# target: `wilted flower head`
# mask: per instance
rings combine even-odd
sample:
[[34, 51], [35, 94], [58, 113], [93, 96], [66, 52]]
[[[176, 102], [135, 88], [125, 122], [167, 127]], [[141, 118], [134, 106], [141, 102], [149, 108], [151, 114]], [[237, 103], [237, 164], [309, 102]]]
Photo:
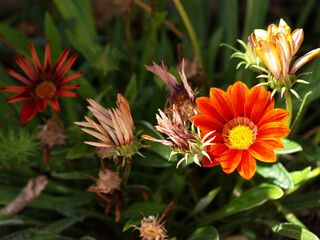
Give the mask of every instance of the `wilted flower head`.
[[114, 147], [114, 153], [119, 156], [131, 158], [132, 155], [138, 152], [139, 146], [139, 142], [135, 139], [134, 134], [134, 124], [131, 115], [129, 104], [127, 100], [120, 94], [118, 94], [117, 99], [117, 108], [107, 109], [103, 108], [100, 104], [93, 100], [88, 98], [88, 102], [92, 105], [87, 107], [93, 114], [97, 119], [99, 123], [97, 123], [89, 118], [85, 116], [86, 122], [75, 122], [75, 124], [86, 127], [95, 129], [96, 131], [84, 128], [80, 128], [85, 132], [99, 139], [100, 142], [85, 141], [85, 143], [93, 146], [107, 148]]
[[153, 62], [153, 66], [146, 66], [147, 70], [157, 75], [165, 82], [169, 89], [170, 95], [167, 101], [171, 102], [171, 108], [174, 104], [180, 113], [183, 121], [186, 122], [189, 118], [195, 114], [197, 114], [197, 110], [195, 102], [195, 97], [194, 93], [187, 80], [184, 70], [184, 60], [182, 60], [181, 67], [181, 71], [178, 72], [182, 81], [183, 85], [180, 84], [174, 76], [167, 71], [166, 66], [163, 61], [161, 67], [157, 63]]
[[66, 137], [64, 127], [56, 121], [54, 117], [53, 117], [49, 119], [48, 119], [46, 123], [44, 125], [40, 126], [41, 130], [37, 136], [36, 139], [42, 142], [42, 145], [47, 146], [52, 149], [54, 146], [64, 144], [64, 141]]
[[118, 174], [118, 172], [114, 172], [108, 169], [104, 169], [99, 171], [99, 178], [97, 179], [94, 178], [96, 184], [89, 187], [88, 191], [93, 192], [98, 192], [102, 193], [107, 194], [113, 193], [113, 191], [122, 189], [121, 188], [120, 186], [121, 184], [121, 179]]
[[171, 153], [170, 158], [175, 154], [180, 153], [185, 156], [177, 163], [177, 168], [183, 160], [187, 160], [189, 156], [194, 157], [194, 162], [200, 166], [201, 166], [198, 159], [205, 155], [204, 146], [210, 145], [211, 139], [208, 140], [205, 138], [202, 140], [198, 134], [193, 130], [190, 132], [187, 128], [180, 115], [175, 105], [173, 105], [172, 114], [172, 118], [164, 113], [159, 109], [159, 114], [156, 115], [158, 125], [154, 127], [160, 132], [166, 134], [169, 140], [157, 139], [147, 135], [143, 135], [142, 138], [153, 141], [162, 143], [162, 144], [173, 147], [173, 151]]
[[290, 113], [286, 110], [278, 108], [274, 109], [274, 98], [272, 98], [270, 92], [265, 90], [263, 86], [256, 86], [250, 89], [242, 82], [237, 82], [224, 91], [215, 87], [210, 89], [210, 98], [206, 97], [201, 97], [197, 99], [198, 108], [201, 113], [192, 117], [191, 120], [200, 129], [202, 136], [207, 136], [210, 132], [215, 136], [211, 145], [206, 147], [207, 152], [211, 158], [204, 156], [202, 160], [203, 167], [212, 167], [220, 164], [224, 172], [228, 174], [233, 172], [236, 168], [243, 178], [249, 179], [254, 176], [256, 169], [256, 160], [264, 162], [276, 162], [276, 155], [274, 150], [284, 148], [281, 139], [289, 134], [291, 130], [285, 125]]
[[271, 74], [268, 77], [270, 87], [278, 91], [283, 91], [286, 89], [290, 89], [297, 80], [297, 77], [294, 75], [299, 68], [312, 59], [320, 54], [320, 48], [311, 51], [294, 61], [294, 63], [290, 66], [293, 58], [299, 49], [303, 41], [304, 37], [303, 29], [296, 29], [291, 34], [291, 29], [283, 19], [280, 19], [279, 25], [273, 24], [269, 25], [267, 31], [260, 29], [255, 30], [251, 35], [251, 41], [256, 53], [261, 59]]
[[77, 57], [77, 54], [73, 54], [70, 59], [66, 62], [70, 50], [69, 48], [65, 49], [53, 67], [51, 65], [51, 58], [50, 43], [47, 42], [45, 51], [44, 65], [43, 68], [38, 58], [37, 54], [33, 45], [29, 44], [30, 51], [34, 62], [35, 69], [26, 57], [22, 54], [21, 59], [17, 57], [15, 59], [16, 61], [27, 77], [21, 75], [10, 69], [6, 69], [8, 73], [26, 85], [27, 86], [13, 86], [1, 87], [0, 90], [10, 92], [17, 92], [19, 93], [7, 100], [8, 103], [28, 100], [23, 106], [21, 110], [21, 115], [20, 119], [23, 124], [33, 118], [39, 111], [43, 113], [49, 100], [56, 112], [60, 112], [60, 108], [57, 97], [61, 96], [66, 97], [75, 97], [79, 94], [68, 91], [70, 90], [82, 87], [79, 84], [67, 85], [66, 84], [79, 77], [84, 73], [80, 72], [67, 76], [65, 76], [74, 63]]
[[167, 239], [168, 235], [167, 237], [166, 231], [167, 232], [164, 226], [164, 222], [160, 224], [156, 217], [152, 215], [150, 216], [147, 217], [149, 218], [144, 217], [141, 222], [141, 226], [139, 227], [138, 227], [134, 225], [134, 230], [139, 230], [140, 232], [140, 236], [142, 239], [143, 240], [162, 240]]
[[[115, 208], [116, 221], [117, 223], [120, 219], [120, 214], [122, 202], [121, 201], [123, 195], [121, 187], [121, 181], [122, 181], [118, 174], [118, 172], [114, 172], [108, 169], [102, 169], [104, 170], [100, 170], [98, 179], [93, 178], [95, 181], [97, 183], [89, 187], [87, 191], [92, 192], [93, 192], [102, 199], [107, 202], [105, 210], [105, 214], [108, 215], [112, 207], [114, 204]], [[97, 199], [100, 204], [100, 205], [105, 206], [101, 201]]]

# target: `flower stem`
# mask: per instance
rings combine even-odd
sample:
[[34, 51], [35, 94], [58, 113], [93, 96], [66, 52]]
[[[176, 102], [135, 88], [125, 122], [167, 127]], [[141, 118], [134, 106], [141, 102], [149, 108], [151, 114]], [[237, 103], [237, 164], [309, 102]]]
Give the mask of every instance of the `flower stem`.
[[183, 21], [188, 33], [196, 56], [202, 68], [203, 68], [203, 66], [201, 54], [197, 39], [193, 28], [191, 23], [180, 1], [181, 0], [173, 0], [174, 4], [175, 4], [178, 11]]
[[294, 214], [283, 206], [280, 202], [276, 201], [274, 201], [274, 202], [278, 209], [283, 215], [287, 221], [293, 224], [299, 225], [299, 226], [303, 228], [307, 228]]
[[128, 182], [130, 176], [132, 163], [131, 164], [131, 159], [128, 159], [128, 158], [124, 160], [125, 162], [125, 167], [122, 178], [122, 182], [123, 186], [126, 186]]
[[286, 108], [289, 113], [289, 117], [286, 123], [286, 124], [288, 127], [289, 128], [290, 128], [292, 116], [292, 100], [290, 92], [287, 89], [284, 93], [286, 105]]

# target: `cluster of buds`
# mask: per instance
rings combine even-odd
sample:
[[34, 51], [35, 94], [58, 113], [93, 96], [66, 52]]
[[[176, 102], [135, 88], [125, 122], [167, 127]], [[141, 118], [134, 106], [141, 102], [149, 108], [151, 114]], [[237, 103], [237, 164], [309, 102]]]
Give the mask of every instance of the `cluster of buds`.
[[[111, 153], [106, 156], [112, 156], [115, 158], [119, 157], [123, 157], [123, 159], [131, 159], [132, 156], [137, 153], [139, 154], [139, 149], [141, 145], [134, 135], [134, 125], [128, 101], [120, 94], [118, 94], [117, 99], [117, 108], [107, 109], [104, 108], [98, 103], [92, 99], [88, 99], [89, 104], [88, 108], [93, 114], [97, 119], [99, 123], [97, 123], [89, 118], [85, 116], [86, 122], [75, 122], [75, 124], [86, 127], [95, 129], [96, 131], [84, 128], [81, 128], [83, 131], [95, 137], [101, 141], [99, 142], [85, 141], [86, 144], [102, 148]], [[123, 160], [123, 165], [125, 162]]]
[[142, 138], [153, 141], [159, 142], [165, 145], [173, 147], [169, 159], [169, 161], [174, 154], [180, 154], [185, 156], [177, 162], [177, 168], [185, 159], [186, 163], [189, 157], [193, 157], [193, 161], [201, 167], [199, 160], [203, 155], [207, 155], [206, 151], [204, 150], [206, 146], [210, 145], [213, 138], [208, 138], [210, 134], [205, 138], [201, 138], [199, 134], [192, 125], [188, 124], [189, 118], [198, 113], [198, 110], [195, 103], [195, 95], [186, 78], [184, 71], [184, 61], [181, 62], [182, 69], [178, 72], [183, 83], [183, 86], [179, 83], [173, 75], [167, 72], [166, 66], [163, 62], [161, 67], [155, 63], [151, 66], [147, 66], [147, 70], [151, 71], [160, 77], [167, 85], [170, 91], [170, 95], [167, 101], [170, 103], [170, 109], [166, 108], [165, 113], [159, 109], [159, 115], [156, 114], [158, 125], [154, 127], [160, 132], [165, 134], [168, 136], [168, 140], [160, 139], [156, 139], [147, 135], [143, 135]]

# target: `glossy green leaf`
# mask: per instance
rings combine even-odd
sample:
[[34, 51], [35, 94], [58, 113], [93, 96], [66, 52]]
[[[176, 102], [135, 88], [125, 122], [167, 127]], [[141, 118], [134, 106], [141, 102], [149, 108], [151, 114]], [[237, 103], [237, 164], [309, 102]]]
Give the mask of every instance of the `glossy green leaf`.
[[128, 101], [130, 104], [134, 104], [133, 103], [137, 95], [138, 90], [137, 89], [137, 82], [136, 77], [137, 76], [133, 75], [130, 80], [128, 85], [125, 91], [124, 96]]
[[205, 209], [213, 200], [219, 192], [221, 190], [221, 186], [210, 191], [205, 197], [201, 198], [194, 208], [191, 214], [193, 215]]
[[283, 141], [284, 147], [284, 148], [279, 150], [275, 150], [275, 153], [278, 154], [289, 154], [301, 151], [303, 150], [300, 144], [297, 143], [291, 140], [285, 139], [281, 139], [282, 143]]
[[289, 173], [283, 165], [279, 162], [271, 164], [263, 163], [259, 162], [256, 169], [257, 173], [263, 177], [266, 178], [272, 182], [272, 183], [277, 185], [285, 189], [290, 189], [294, 187], [294, 183]]
[[293, 239], [304, 240], [319, 240], [319, 238], [314, 234], [308, 230], [297, 225], [289, 223], [281, 223], [272, 227], [272, 231], [282, 236], [288, 237]]
[[45, 20], [44, 25], [45, 23], [45, 32], [47, 40], [50, 41], [51, 49], [51, 59], [53, 63], [55, 63], [62, 52], [60, 43], [59, 34], [57, 29], [51, 16], [49, 12], [46, 12], [45, 16]]
[[62, 232], [66, 229], [72, 226], [78, 222], [82, 220], [82, 218], [78, 217], [70, 217], [72, 218], [68, 218], [62, 219], [52, 223], [46, 227], [45, 226], [44, 230], [54, 233], [58, 234]]
[[300, 171], [298, 171], [290, 172], [291, 177], [295, 185], [298, 184], [304, 180], [304, 179], [311, 170], [311, 167], [310, 166]]
[[203, 227], [196, 230], [187, 240], [219, 240], [219, 234], [215, 227], [208, 226], [207, 227]]

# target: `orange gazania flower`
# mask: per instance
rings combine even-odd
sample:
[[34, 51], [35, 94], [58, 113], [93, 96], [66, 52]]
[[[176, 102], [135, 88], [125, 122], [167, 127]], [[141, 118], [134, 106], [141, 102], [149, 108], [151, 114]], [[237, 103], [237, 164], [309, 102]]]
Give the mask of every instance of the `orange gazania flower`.
[[261, 86], [256, 86], [250, 89], [242, 82], [237, 82], [228, 88], [226, 92], [217, 88], [211, 88], [210, 93], [210, 98], [206, 97], [201, 97], [197, 99], [197, 105], [201, 113], [192, 117], [191, 120], [195, 126], [200, 128], [202, 136], [212, 132], [215, 136], [210, 146], [205, 147], [210, 158], [204, 156], [202, 162], [204, 167], [211, 167], [220, 164], [224, 172], [228, 174], [233, 172], [236, 168], [243, 178], [248, 179], [252, 178], [256, 170], [256, 160], [267, 162], [276, 162], [276, 156], [273, 150], [284, 148], [280, 138], [285, 137], [290, 131], [288, 127], [284, 124], [289, 116], [288, 111], [278, 108], [274, 110], [274, 100], [271, 96], [271, 93], [267, 91]]
[[26, 57], [22, 54], [21, 59], [17, 57], [15, 59], [16, 61], [27, 77], [21, 75], [10, 69], [6, 69], [8, 73], [26, 85], [27, 86], [11, 86], [1, 87], [0, 90], [10, 92], [17, 92], [19, 93], [7, 100], [8, 103], [28, 100], [21, 109], [21, 115], [20, 119], [23, 124], [33, 118], [39, 111], [43, 112], [46, 107], [48, 99], [57, 112], [60, 112], [60, 108], [57, 97], [61, 96], [66, 97], [75, 97], [79, 94], [68, 91], [70, 90], [80, 88], [80, 85], [76, 84], [64, 86], [66, 84], [77, 78], [84, 73], [80, 72], [67, 76], [65, 76], [77, 58], [77, 54], [73, 54], [70, 59], [66, 62], [70, 50], [69, 48], [65, 49], [53, 67], [51, 67], [51, 60], [50, 43], [46, 42], [44, 66], [42, 67], [34, 47], [31, 43], [29, 46], [30, 50], [35, 67], [35, 69]]
[[320, 48], [315, 49], [309, 52], [303, 56], [299, 58], [290, 66], [292, 59], [299, 49], [303, 41], [304, 37], [303, 29], [296, 29], [291, 34], [291, 29], [283, 19], [280, 19], [279, 25], [273, 24], [269, 25], [267, 31], [261, 29], [257, 29], [251, 34], [250, 41], [254, 48], [256, 53], [264, 63], [267, 68], [274, 77], [278, 80], [282, 79], [286, 80], [288, 75], [292, 75], [303, 65], [312, 59], [320, 54]]

